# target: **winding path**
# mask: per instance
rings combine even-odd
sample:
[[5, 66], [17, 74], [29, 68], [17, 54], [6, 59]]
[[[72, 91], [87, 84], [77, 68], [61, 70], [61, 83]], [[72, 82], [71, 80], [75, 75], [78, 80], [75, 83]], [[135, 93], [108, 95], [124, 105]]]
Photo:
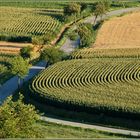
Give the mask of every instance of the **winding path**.
[[124, 135], [135, 136], [140, 138], [140, 130], [139, 132], [137, 131], [133, 131], [121, 129], [118, 129], [107, 127], [97, 125], [93, 125], [89, 124], [76, 122], [72, 121], [68, 121], [60, 119], [53, 118], [51, 117], [47, 117], [41, 116], [41, 120], [46, 121], [44, 122], [56, 123], [58, 124], [71, 126], [75, 127], [79, 127], [87, 129], [96, 129], [96, 130], [108, 132], [116, 134], [120, 134]]
[[[125, 13], [131, 12], [137, 10], [135, 11], [140, 10], [140, 7], [134, 7], [136, 8], [131, 8], [121, 9], [113, 11], [108, 12], [107, 14], [103, 16], [103, 19], [108, 19], [110, 17], [114, 16], [118, 16]], [[79, 44], [79, 39], [75, 41], [73, 41], [69, 39], [66, 40], [66, 41], [60, 49], [66, 52], [67, 53], [71, 53], [73, 50], [74, 52], [74, 50]], [[89, 23], [93, 24], [95, 19], [95, 16], [90, 16], [92, 17], [88, 17], [82, 22], [86, 23]], [[96, 21], [97, 23], [100, 19], [100, 18], [99, 16]]]

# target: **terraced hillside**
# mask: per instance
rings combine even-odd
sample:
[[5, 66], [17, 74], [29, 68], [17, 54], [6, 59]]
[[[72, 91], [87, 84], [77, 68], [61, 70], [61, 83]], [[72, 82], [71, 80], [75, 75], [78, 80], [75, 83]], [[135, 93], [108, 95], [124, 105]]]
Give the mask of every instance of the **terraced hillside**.
[[78, 110], [93, 113], [106, 113], [106, 114], [130, 117], [136, 117], [140, 115], [140, 108], [139, 104], [140, 100], [140, 58], [136, 57], [128, 57], [124, 58], [120, 57], [116, 58], [114, 57], [110, 58], [104, 57], [105, 58], [79, 59], [71, 60], [63, 62], [58, 63], [50, 67], [44, 71], [34, 79], [30, 87], [32, 94], [38, 100], [45, 101], [56, 106], [59, 106], [63, 108]]
[[61, 25], [59, 21], [55, 19], [50, 16], [45, 15], [42, 8], [42, 11], [37, 9], [38, 10], [33, 9], [21, 8], [3, 7], [0, 7], [0, 28], [0, 35], [8, 35], [12, 36], [16, 35], [31, 36], [39, 35], [43, 35], [49, 32], [55, 33], [59, 30], [60, 26]]
[[110, 48], [114, 49], [119, 48], [140, 48], [140, 10], [139, 12], [135, 12], [130, 14], [124, 15], [126, 16], [112, 18], [111, 20], [105, 22], [99, 31], [96, 41], [93, 47], [101, 49], [102, 48]]

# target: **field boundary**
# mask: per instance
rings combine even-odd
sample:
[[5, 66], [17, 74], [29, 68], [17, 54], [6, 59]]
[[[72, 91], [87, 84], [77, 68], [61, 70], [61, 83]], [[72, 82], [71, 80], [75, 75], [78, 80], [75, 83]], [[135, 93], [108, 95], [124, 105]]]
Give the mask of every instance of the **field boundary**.
[[107, 132], [118, 134], [129, 135], [129, 136], [140, 137], [140, 131], [133, 131], [129, 130], [119, 129], [108, 127], [101, 126], [97, 125], [93, 125], [85, 123], [76, 122], [72, 121], [68, 121], [60, 119], [49, 117], [42, 116], [39, 118], [43, 121], [53, 123], [64, 125], [72, 126], [75, 127], [79, 127], [87, 129], [94, 129]]

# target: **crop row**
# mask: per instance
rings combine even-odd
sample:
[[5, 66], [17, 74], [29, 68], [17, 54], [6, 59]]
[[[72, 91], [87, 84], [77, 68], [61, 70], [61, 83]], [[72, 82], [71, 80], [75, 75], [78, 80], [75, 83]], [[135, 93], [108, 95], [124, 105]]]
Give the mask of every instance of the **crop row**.
[[52, 104], [66, 108], [73, 108], [92, 113], [93, 112], [100, 112], [118, 115], [122, 114], [126, 116], [131, 114], [140, 114], [140, 108], [139, 104], [140, 100], [140, 63], [139, 59], [121, 59], [115, 58], [117, 59], [90, 59], [74, 60], [70, 60], [65, 62], [61, 62], [54, 65], [44, 71], [34, 79], [30, 87], [32, 95], [36, 97], [51, 103]]
[[84, 48], [86, 49], [82, 49], [77, 51], [72, 54], [72, 58], [78, 58], [76, 59], [83, 58], [106, 58], [104, 57], [111, 58], [120, 58], [120, 57], [124, 58], [128, 57], [126, 58], [140, 58], [140, 48], [132, 48], [128, 49], [130, 48], [126, 49], [127, 48], [123, 49], [100, 49], [88, 48]]
[[58, 30], [60, 26], [61, 25], [59, 21], [55, 19], [50, 16], [40, 14], [33, 11], [27, 9], [27, 12], [21, 9], [21, 10], [14, 8], [10, 10], [10, 9], [4, 7], [4, 8], [2, 7], [0, 11], [1, 16], [0, 19], [1, 20], [0, 25], [1, 34], [9, 33], [13, 33], [13, 34], [17, 33], [18, 34], [35, 35], [41, 35], [45, 34], [49, 32], [56, 32], [56, 30]]
[[9, 64], [11, 60], [15, 55], [12, 54], [8, 54], [0, 53], [0, 64], [4, 64], [5, 65]]

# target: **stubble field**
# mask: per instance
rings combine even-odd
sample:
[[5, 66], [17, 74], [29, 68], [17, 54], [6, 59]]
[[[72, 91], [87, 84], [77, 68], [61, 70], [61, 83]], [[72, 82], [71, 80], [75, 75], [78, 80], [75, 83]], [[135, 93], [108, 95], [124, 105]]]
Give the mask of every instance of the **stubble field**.
[[99, 31], [96, 41], [93, 47], [97, 48], [107, 48], [111, 49], [124, 48], [139, 48], [140, 46], [140, 12], [136, 11], [138, 12], [131, 13], [124, 16], [112, 18], [111, 20], [105, 22]]

